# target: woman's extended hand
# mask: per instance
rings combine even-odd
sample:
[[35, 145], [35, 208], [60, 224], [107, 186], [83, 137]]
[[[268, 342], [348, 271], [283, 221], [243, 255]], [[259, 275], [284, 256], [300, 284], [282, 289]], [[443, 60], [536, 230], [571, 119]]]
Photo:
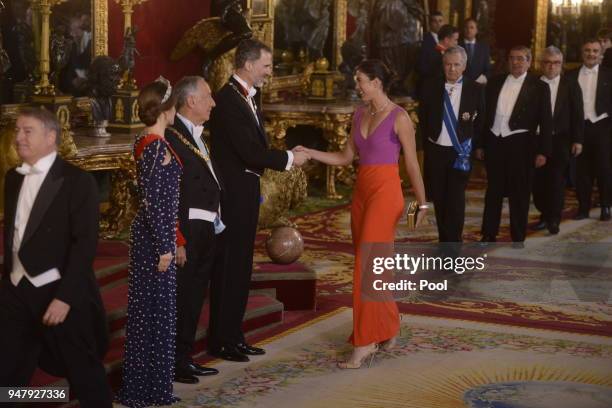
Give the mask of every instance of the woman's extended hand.
[[426, 208], [422, 209], [418, 209], [420, 210], [417, 212], [415, 227], [416, 228], [420, 227], [425, 221], [427, 214], [428, 209]]
[[159, 258], [158, 271], [161, 272], [165, 272], [168, 268], [173, 257], [173, 253], [169, 252], [165, 254], [160, 256]]

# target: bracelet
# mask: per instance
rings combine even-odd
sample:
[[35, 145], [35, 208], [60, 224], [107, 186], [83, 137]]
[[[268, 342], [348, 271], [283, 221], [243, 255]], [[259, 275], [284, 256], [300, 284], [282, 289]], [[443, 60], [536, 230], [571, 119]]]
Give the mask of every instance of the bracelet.
[[420, 209], [428, 209], [431, 207], [427, 204], [422, 204], [424, 205], [420, 205], [419, 208]]

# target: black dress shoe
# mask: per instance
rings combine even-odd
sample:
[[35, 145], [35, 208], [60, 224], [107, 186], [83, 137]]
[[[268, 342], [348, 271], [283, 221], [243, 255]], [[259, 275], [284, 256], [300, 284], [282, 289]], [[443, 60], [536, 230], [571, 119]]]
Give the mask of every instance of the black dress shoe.
[[552, 223], [548, 223], [547, 227], [550, 234], [555, 235], [559, 233], [559, 223], [557, 222], [550, 222]]
[[238, 351], [243, 354], [248, 355], [263, 355], [265, 354], [265, 350], [261, 348], [254, 347], [246, 343], [240, 343], [235, 346]]
[[222, 347], [209, 350], [209, 354], [213, 356], [224, 360], [238, 362], [246, 362], [250, 361], [248, 357], [245, 354], [238, 351], [236, 347], [228, 346], [222, 346]]
[[188, 367], [194, 376], [209, 376], [218, 374], [219, 372], [217, 369], [203, 366], [194, 362], [188, 365]]
[[195, 376], [189, 372], [182, 370], [177, 370], [175, 373], [173, 381], [175, 382], [187, 384], [195, 384], [199, 382], [199, 379]]
[[588, 219], [589, 217], [589, 216], [588, 212], [583, 212], [579, 211], [574, 217], [573, 219], [575, 220], [579, 220]]
[[480, 245], [484, 247], [496, 242], [496, 237], [489, 236], [487, 235], [483, 235], [480, 241]]
[[540, 220], [538, 223], [531, 227], [531, 230], [536, 231], [538, 231], [543, 230], [547, 228], [547, 225], [545, 221]]
[[610, 206], [607, 207], [602, 207], [601, 209], [600, 220], [603, 221], [609, 221], [611, 218]]
[[523, 249], [525, 246], [524, 242], [520, 242], [521, 241], [517, 242], [512, 242], [512, 248], [517, 249]]

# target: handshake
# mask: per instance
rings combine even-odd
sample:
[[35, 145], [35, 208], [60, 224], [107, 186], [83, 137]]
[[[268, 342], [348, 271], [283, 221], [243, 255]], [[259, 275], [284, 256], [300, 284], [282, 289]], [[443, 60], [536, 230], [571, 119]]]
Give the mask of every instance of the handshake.
[[302, 166], [308, 161], [312, 158], [311, 153], [311, 149], [306, 148], [300, 145], [298, 145], [291, 150], [294, 156], [293, 163], [297, 166]]

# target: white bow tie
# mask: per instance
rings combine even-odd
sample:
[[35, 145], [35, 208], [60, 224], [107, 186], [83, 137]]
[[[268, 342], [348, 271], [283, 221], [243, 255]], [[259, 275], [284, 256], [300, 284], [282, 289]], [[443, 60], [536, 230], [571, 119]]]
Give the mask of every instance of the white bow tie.
[[37, 168], [26, 163], [23, 163], [23, 164], [15, 169], [18, 173], [25, 176], [25, 175], [36, 174], [40, 174], [43, 172]]
[[595, 74], [598, 72], [593, 68], [587, 68], [585, 67], [583, 71], [586, 74]]

